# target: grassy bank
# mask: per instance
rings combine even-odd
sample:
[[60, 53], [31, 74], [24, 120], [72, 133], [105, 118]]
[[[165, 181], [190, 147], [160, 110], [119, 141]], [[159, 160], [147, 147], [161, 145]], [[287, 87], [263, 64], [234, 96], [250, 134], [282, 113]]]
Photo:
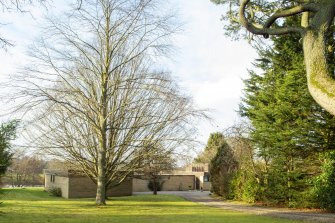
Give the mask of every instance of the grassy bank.
[[104, 207], [95, 207], [93, 199], [67, 199], [51, 197], [40, 188], [30, 188], [26, 189], [5, 189], [5, 192], [1, 199], [4, 203], [0, 207], [0, 222], [13, 223], [21, 223], [32, 222], [37, 223], [54, 222], [65, 223], [63, 222], [83, 223], [87, 222], [116, 223], [186, 223], [261, 223], [292, 223], [298, 221], [293, 221], [256, 216], [237, 212], [233, 212], [215, 208], [203, 206], [183, 199], [176, 196], [166, 195], [159, 195], [157, 196], [149, 195], [115, 198], [108, 201], [108, 205]]

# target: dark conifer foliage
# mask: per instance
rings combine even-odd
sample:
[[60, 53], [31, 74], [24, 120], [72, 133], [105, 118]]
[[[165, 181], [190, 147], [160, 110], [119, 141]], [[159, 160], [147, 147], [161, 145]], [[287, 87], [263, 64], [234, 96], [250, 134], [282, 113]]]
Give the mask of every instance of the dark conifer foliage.
[[321, 165], [320, 156], [326, 151], [334, 149], [335, 143], [335, 118], [319, 106], [310, 95], [307, 88], [302, 46], [298, 44], [300, 36], [296, 35], [282, 37], [278, 36], [272, 38], [273, 44], [270, 49], [257, 49], [261, 58], [256, 61], [255, 65], [258, 71], [250, 71], [250, 78], [245, 81], [245, 93], [240, 108], [241, 115], [250, 118], [253, 129], [250, 136], [257, 151], [257, 155], [264, 161], [265, 171], [261, 189], [262, 193], [259, 197], [264, 201], [284, 204], [288, 206], [315, 206], [314, 181], [321, 171]]
[[10, 151], [11, 147], [11, 141], [15, 139], [16, 135], [16, 130], [18, 123], [19, 122], [15, 120], [5, 123], [1, 124], [0, 129], [0, 177], [4, 174], [9, 166], [10, 166], [12, 157], [12, 152]]

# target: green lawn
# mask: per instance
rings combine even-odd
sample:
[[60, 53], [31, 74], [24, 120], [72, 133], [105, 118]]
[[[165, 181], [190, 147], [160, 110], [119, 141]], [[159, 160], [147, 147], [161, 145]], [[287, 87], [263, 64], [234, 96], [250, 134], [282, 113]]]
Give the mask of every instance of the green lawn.
[[80, 223], [89, 222], [101, 222], [116, 223], [120, 222], [129, 223], [198, 223], [257, 223], [293, 223], [298, 221], [293, 221], [256, 216], [237, 212], [227, 211], [220, 209], [203, 206], [183, 199], [176, 196], [166, 195], [160, 195], [156, 196], [150, 195], [116, 198], [112, 198], [105, 207], [95, 207], [93, 199], [67, 199], [51, 197], [39, 187], [32, 189], [5, 189], [5, 194], [1, 196], [4, 202], [0, 207], [0, 222], [12, 223], [27, 222], [41, 223], [50, 222], [76, 222]]

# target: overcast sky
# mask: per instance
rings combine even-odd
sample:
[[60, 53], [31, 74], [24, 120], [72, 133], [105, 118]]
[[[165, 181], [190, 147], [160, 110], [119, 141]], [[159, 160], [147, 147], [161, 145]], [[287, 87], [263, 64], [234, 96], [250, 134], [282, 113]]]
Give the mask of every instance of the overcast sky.
[[[193, 97], [194, 101], [199, 108], [206, 108], [212, 110], [211, 115], [215, 124], [206, 123], [202, 123], [200, 127], [199, 140], [205, 144], [210, 132], [219, 131], [234, 123], [239, 118], [236, 112], [242, 94], [243, 84], [242, 79], [247, 78], [248, 74], [247, 69], [252, 67], [251, 63], [256, 56], [255, 51], [250, 47], [246, 41], [232, 41], [223, 35], [224, 31], [220, 19], [222, 12], [222, 7], [213, 4], [208, 0], [170, 0], [173, 5], [178, 9], [180, 18], [184, 26], [182, 35], [179, 36], [175, 42], [177, 52], [174, 56], [172, 61], [168, 63], [168, 67], [181, 86], [187, 93]], [[0, 80], [4, 80], [9, 74], [14, 72], [19, 66], [24, 64], [26, 47], [38, 36], [38, 32], [39, 21], [45, 9], [40, 8], [33, 8], [31, 14], [20, 14], [12, 13], [8, 14], [0, 13], [0, 22], [9, 24], [0, 28], [0, 33], [15, 43], [15, 47], [11, 48], [6, 52], [1, 51], [0, 56]], [[61, 1], [54, 0], [58, 5]]]

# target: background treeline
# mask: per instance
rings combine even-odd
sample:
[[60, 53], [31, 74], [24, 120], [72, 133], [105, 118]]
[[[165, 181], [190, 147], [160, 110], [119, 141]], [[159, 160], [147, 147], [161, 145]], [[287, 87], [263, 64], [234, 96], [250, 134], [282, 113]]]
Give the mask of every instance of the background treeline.
[[16, 187], [39, 186], [44, 186], [44, 169], [51, 169], [64, 170], [65, 163], [61, 161], [53, 159], [46, 159], [42, 157], [34, 155], [25, 154], [24, 152], [19, 152], [17, 151], [12, 153], [9, 165], [6, 167], [6, 171], [1, 174], [0, 181], [0, 187]]
[[29, 156], [18, 153], [14, 155], [13, 159], [11, 160], [11, 164], [2, 178], [2, 184], [6, 186], [16, 187], [33, 186], [39, 186], [44, 185], [44, 181], [43, 170], [47, 168], [48, 162], [36, 156]]
[[39, 186], [44, 185], [43, 169], [57, 169], [59, 170], [64, 169], [65, 163], [56, 159], [47, 159], [37, 155], [28, 154], [27, 151], [17, 148], [13, 148], [12, 142], [16, 139], [16, 133], [19, 126], [19, 120], [11, 120], [0, 124], [0, 196], [1, 194], [1, 188], [5, 186], [6, 187], [16, 187], [35, 186]]
[[[273, 37], [271, 48], [257, 48], [260, 59], [255, 60], [255, 69], [250, 71], [250, 77], [245, 82], [244, 96], [239, 111], [241, 115], [249, 120], [250, 128], [246, 126], [236, 126], [226, 134], [216, 133], [211, 135], [207, 146], [203, 154], [198, 157], [198, 161], [210, 154], [207, 159], [211, 164], [211, 179], [214, 192], [228, 199], [244, 200], [250, 202], [260, 202], [265, 204], [278, 205], [290, 207], [319, 207], [335, 211], [335, 118], [320, 107], [311, 97], [307, 88], [301, 44], [296, 44], [300, 37], [292, 35], [283, 37]], [[329, 43], [329, 60], [334, 62], [334, 43]], [[334, 74], [334, 67], [329, 68]]]

